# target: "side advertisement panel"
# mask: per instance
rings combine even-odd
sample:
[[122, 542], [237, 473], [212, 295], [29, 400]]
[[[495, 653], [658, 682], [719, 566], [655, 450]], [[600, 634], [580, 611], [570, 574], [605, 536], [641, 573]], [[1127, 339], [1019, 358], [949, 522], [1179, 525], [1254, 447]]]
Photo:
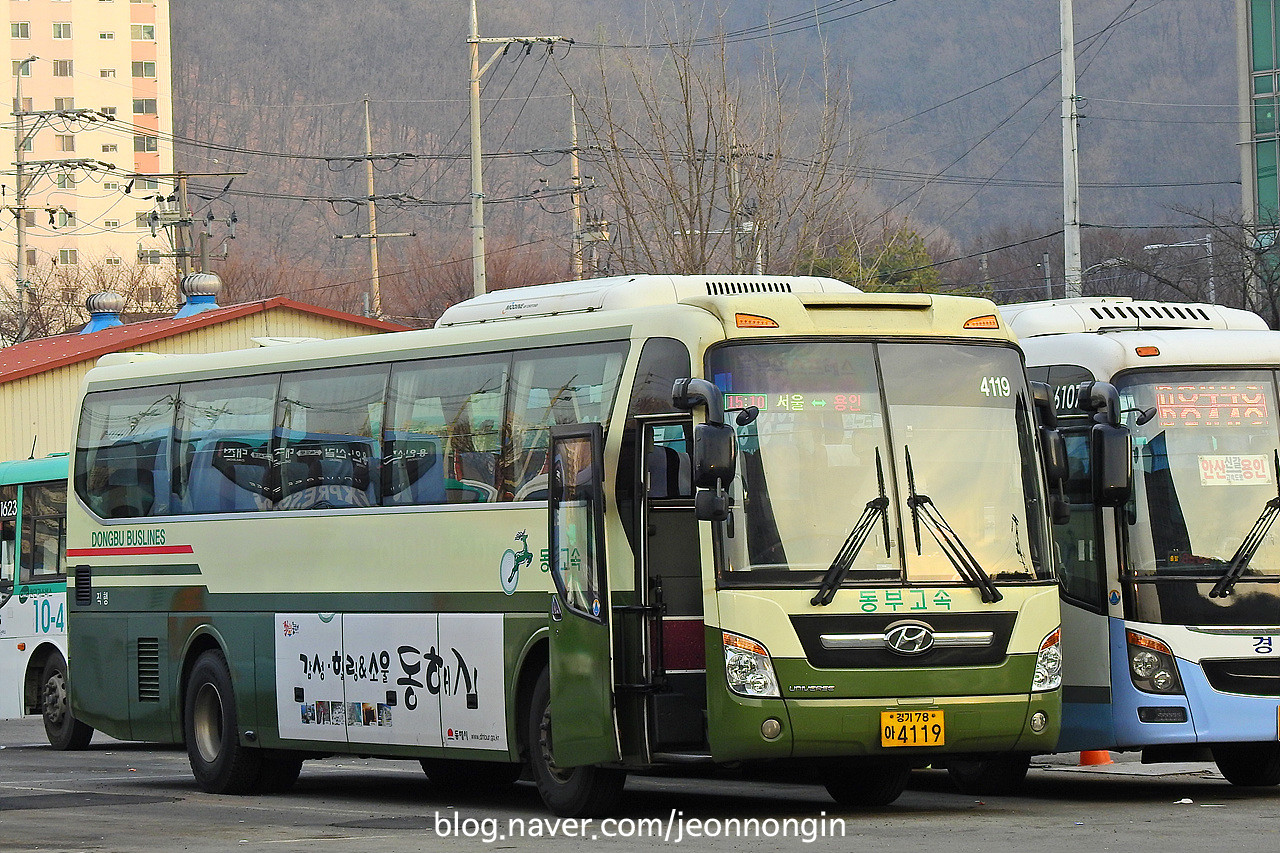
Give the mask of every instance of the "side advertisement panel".
[[279, 730], [283, 739], [501, 750], [507, 748], [502, 614], [275, 614], [276, 701]]

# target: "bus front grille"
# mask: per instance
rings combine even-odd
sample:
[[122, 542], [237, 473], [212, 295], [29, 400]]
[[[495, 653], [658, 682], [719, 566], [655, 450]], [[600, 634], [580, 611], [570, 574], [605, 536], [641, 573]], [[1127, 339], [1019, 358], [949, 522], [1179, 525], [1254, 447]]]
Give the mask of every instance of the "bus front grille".
[[1280, 697], [1280, 660], [1229, 659], [1203, 660], [1202, 665], [1207, 679], [1212, 687], [1219, 692], [1253, 696]]
[[159, 642], [157, 638], [140, 637], [137, 641], [138, 665], [137, 681], [138, 697], [139, 702], [160, 702]]

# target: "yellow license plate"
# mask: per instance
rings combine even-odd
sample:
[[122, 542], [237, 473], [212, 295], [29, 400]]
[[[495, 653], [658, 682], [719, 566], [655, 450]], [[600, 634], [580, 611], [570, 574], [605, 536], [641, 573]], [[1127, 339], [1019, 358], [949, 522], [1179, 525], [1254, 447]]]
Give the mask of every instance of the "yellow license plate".
[[942, 710], [915, 710], [911, 711], [881, 711], [881, 746], [886, 747], [929, 747], [945, 745], [944, 713]]

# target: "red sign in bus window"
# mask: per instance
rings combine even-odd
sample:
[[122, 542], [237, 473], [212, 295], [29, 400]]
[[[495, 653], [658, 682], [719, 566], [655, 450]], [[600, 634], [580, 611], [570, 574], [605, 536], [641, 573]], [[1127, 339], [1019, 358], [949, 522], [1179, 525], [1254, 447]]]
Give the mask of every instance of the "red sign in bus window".
[[1240, 426], [1265, 426], [1271, 422], [1265, 385], [1253, 383], [1189, 383], [1185, 384], [1158, 384], [1154, 386], [1160, 426], [1207, 427]]

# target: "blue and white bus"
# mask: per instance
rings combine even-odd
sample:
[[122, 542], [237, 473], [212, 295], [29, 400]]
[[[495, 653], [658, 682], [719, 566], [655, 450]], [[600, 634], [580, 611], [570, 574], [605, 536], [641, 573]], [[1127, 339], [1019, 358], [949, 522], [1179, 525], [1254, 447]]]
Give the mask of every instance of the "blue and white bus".
[[67, 663], [65, 531], [68, 455], [62, 454], [42, 458], [0, 463], [0, 719], [42, 714], [49, 742], [57, 749], [79, 749], [88, 745], [94, 730], [74, 718], [70, 712], [66, 684]]
[[[1029, 376], [1052, 385], [1071, 458], [1071, 523], [1055, 529], [1063, 607], [1064, 717], [1058, 750], [1141, 751], [1145, 763], [1212, 758], [1230, 783], [1247, 786], [1280, 784], [1280, 527], [1273, 526], [1280, 512], [1280, 336], [1253, 313], [1205, 304], [1174, 304], [1104, 297], [1005, 305], [1000, 310], [1026, 352]], [[1097, 499], [1105, 461], [1089, 454], [1089, 431], [1110, 420], [1131, 433], [1132, 485], [1127, 501]]]

